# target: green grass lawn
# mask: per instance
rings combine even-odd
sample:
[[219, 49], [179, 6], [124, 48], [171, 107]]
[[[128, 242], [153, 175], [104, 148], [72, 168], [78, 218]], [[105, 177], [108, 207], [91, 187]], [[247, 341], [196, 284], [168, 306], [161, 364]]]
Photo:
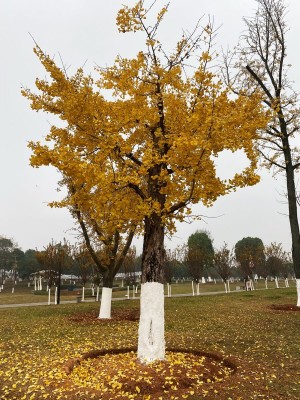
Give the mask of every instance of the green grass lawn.
[[[44, 291], [33, 293], [34, 288], [31, 284], [30, 288], [26, 282], [18, 283], [15, 287], [14, 293], [12, 293], [12, 285], [10, 281], [4, 286], [4, 290], [0, 292], [0, 305], [11, 304], [34, 303], [42, 303], [48, 301], [48, 296], [45, 284], [43, 287]], [[190, 282], [177, 282], [172, 283], [172, 295], [185, 294], [192, 295], [192, 283]], [[219, 281], [216, 283], [212, 282], [200, 283], [200, 294], [212, 292], [224, 292], [224, 284]], [[76, 298], [81, 295], [81, 287], [76, 287], [72, 292], [66, 289], [61, 291], [61, 301], [72, 301], [76, 302]], [[114, 282], [115, 284], [113, 290], [113, 298], [123, 298], [127, 297], [128, 290], [127, 286], [123, 286], [120, 280]], [[231, 284], [231, 290], [235, 292], [237, 287], [243, 288], [243, 282], [235, 282]], [[265, 285], [263, 279], [254, 284], [256, 289], [264, 289]], [[88, 296], [92, 294], [90, 286], [88, 285], [85, 291], [86, 295]], [[275, 282], [269, 282], [268, 285], [270, 289], [275, 288]], [[51, 302], [54, 303], [54, 288], [52, 288], [51, 295]], [[133, 288], [130, 286], [129, 293], [129, 297], [133, 298]], [[134, 295], [135, 297], [139, 297], [140, 291], [140, 286], [138, 286], [138, 291]], [[295, 287], [295, 281], [290, 281], [291, 287]], [[284, 288], [284, 282], [280, 280], [279, 285]], [[167, 295], [167, 285], [165, 285], [165, 295]], [[196, 294], [196, 288], [194, 284], [194, 291]]]
[[[271, 399], [300, 399], [300, 312], [292, 311], [274, 311], [271, 305], [296, 304], [296, 289], [292, 287], [287, 289], [279, 289], [259, 290], [251, 292], [238, 291], [234, 293], [205, 296], [166, 298], [165, 304], [166, 322], [166, 348], [192, 349], [220, 354], [232, 360], [237, 366], [236, 374], [224, 382], [207, 384], [200, 394], [189, 395], [188, 399], [222, 399], [226, 400]], [[72, 383], [64, 368], [67, 361], [93, 350], [119, 349], [137, 346], [138, 321], [116, 318], [109, 321], [100, 321], [95, 318], [98, 312], [99, 303], [82, 303], [56, 306], [46, 306], [6, 309], [0, 309], [0, 400], [14, 399], [18, 400], [49, 399], [102, 399], [86, 387], [81, 387]], [[128, 301], [117, 301], [113, 303], [113, 316], [139, 308], [139, 300]], [[138, 399], [145, 399], [148, 397], [131, 397]], [[89, 375], [83, 378], [89, 381]], [[172, 397], [161, 397], [164, 400]]]

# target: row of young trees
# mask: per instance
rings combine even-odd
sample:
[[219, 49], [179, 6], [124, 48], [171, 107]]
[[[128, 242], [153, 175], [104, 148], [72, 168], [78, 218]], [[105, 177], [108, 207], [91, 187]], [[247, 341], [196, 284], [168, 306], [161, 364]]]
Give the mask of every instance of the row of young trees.
[[[175, 222], [183, 220], [190, 212], [191, 205], [201, 202], [208, 207], [219, 197], [237, 188], [255, 184], [260, 179], [255, 172], [258, 156], [256, 146], [263, 131], [277, 132], [275, 125], [267, 125], [276, 118], [281, 124], [283, 111], [278, 95], [269, 97], [270, 112], [264, 106], [266, 92], [250, 84], [232, 96], [233, 84], [227, 89], [221, 76], [210, 68], [213, 61], [212, 41], [214, 36], [212, 24], [198, 24], [192, 33], [184, 33], [171, 53], [167, 53], [158, 37], [158, 30], [169, 6], [163, 7], [152, 21], [147, 22], [155, 8], [153, 4], [147, 8], [142, 0], [132, 8], [124, 6], [117, 15], [118, 31], [126, 33], [142, 32], [145, 36], [145, 47], [133, 60], [118, 56], [113, 67], [97, 69], [97, 79], [79, 69], [73, 76], [68, 76], [65, 67], [60, 68], [38, 45], [34, 51], [48, 74], [48, 79], [36, 80], [37, 94], [25, 88], [22, 94], [30, 100], [32, 109], [57, 115], [63, 123], [58, 126], [52, 126], [44, 144], [31, 141], [30, 146], [33, 153], [31, 160], [32, 166], [52, 165], [62, 174], [61, 185], [66, 187], [68, 194], [61, 202], [54, 202], [52, 206], [67, 207], [79, 224], [92, 259], [103, 276], [104, 285], [102, 301], [106, 306], [100, 316], [109, 316], [113, 276], [123, 262], [135, 233], [142, 234], [144, 239], [142, 258], [142, 288], [138, 351], [139, 358], [146, 362], [157, 359], [163, 359], [165, 354], [163, 290], [165, 257], [164, 238], [166, 233], [172, 234], [175, 230]], [[225, 149], [232, 151], [243, 150], [250, 164], [232, 179], [223, 181], [216, 174], [215, 159]], [[273, 0], [257, 0], [260, 5], [273, 5]], [[277, 69], [277, 58], [270, 72]], [[100, 258], [97, 251], [98, 246], [102, 248]]]
[[206, 231], [197, 231], [189, 237], [185, 253], [185, 258], [189, 273], [197, 284], [203, 276], [215, 276], [215, 272], [224, 281], [225, 289], [228, 290], [228, 282], [231, 277], [247, 280], [256, 277], [262, 277], [267, 281], [268, 277], [274, 278], [276, 282], [279, 277], [286, 279], [289, 277], [294, 277], [293, 265], [291, 255], [282, 249], [282, 244], [272, 243], [268, 246], [264, 246], [262, 240], [258, 238], [248, 237], [242, 239], [236, 243], [234, 249], [229, 249], [226, 243], [219, 249], [214, 249], [211, 237]]
[[[24, 252], [19, 248], [13, 239], [4, 237], [0, 237], [0, 285], [2, 286], [6, 281], [17, 282], [19, 279], [24, 280], [36, 281], [39, 279], [45, 281], [49, 290], [54, 286], [57, 288], [57, 296], [56, 303], [59, 304], [60, 298], [61, 275], [66, 274], [75, 278], [83, 287], [83, 291], [88, 282], [98, 287], [103, 284], [103, 276], [100, 270], [94, 262], [84, 242], [80, 243], [71, 244], [65, 240], [61, 242], [50, 241], [42, 250], [34, 250], [30, 249]], [[116, 272], [122, 272], [124, 275], [124, 280], [126, 284], [131, 284], [135, 282], [136, 278], [136, 272], [140, 270], [140, 256], [136, 256], [136, 249], [133, 247], [128, 251], [120, 269]], [[100, 248], [96, 256], [102, 257]]]

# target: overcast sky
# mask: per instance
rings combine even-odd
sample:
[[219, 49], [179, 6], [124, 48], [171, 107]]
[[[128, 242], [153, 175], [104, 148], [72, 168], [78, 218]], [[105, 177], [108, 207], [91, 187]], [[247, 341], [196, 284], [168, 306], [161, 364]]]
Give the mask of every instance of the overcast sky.
[[[56, 191], [59, 175], [51, 166], [35, 169], [29, 166], [30, 151], [26, 148], [28, 140], [41, 140], [48, 131], [52, 121], [51, 117], [31, 111], [27, 100], [20, 95], [21, 86], [33, 88], [35, 77], [43, 78], [45, 74], [32, 51], [34, 44], [29, 32], [44, 51], [56, 57], [59, 63], [59, 54], [72, 71], [85, 64], [85, 72], [91, 72], [96, 64], [103, 66], [111, 65], [118, 53], [128, 57], [135, 55], [143, 43], [138, 36], [134, 37], [118, 33], [115, 23], [115, 15], [122, 4], [135, 4], [130, 0], [1, 0], [0, 25], [0, 42], [1, 56], [0, 71], [1, 87], [0, 96], [1, 130], [0, 164], [1, 178], [0, 213], [0, 235], [14, 238], [22, 249], [36, 248], [40, 249], [53, 239], [59, 241], [64, 237], [74, 241], [73, 222], [67, 210], [49, 209], [47, 202], [60, 198], [62, 194]], [[205, 216], [204, 220], [179, 224], [177, 234], [167, 244], [168, 248], [186, 242], [189, 235], [198, 229], [210, 230], [216, 248], [226, 241], [230, 247], [245, 236], [260, 237], [266, 245], [274, 241], [283, 243], [286, 250], [290, 249], [290, 237], [286, 202], [284, 197], [285, 181], [278, 176], [276, 181], [270, 173], [261, 171], [262, 178], [260, 183], [254, 187], [242, 189], [218, 200], [212, 208], [206, 209], [200, 205], [194, 208], [194, 212]], [[170, 9], [165, 19], [162, 34], [164, 40], [171, 47], [181, 35], [182, 29], [191, 30], [204, 14], [203, 21], [210, 15], [215, 20], [215, 27], [220, 26], [216, 40], [216, 47], [233, 47], [244, 27], [241, 17], [253, 15], [256, 5], [255, 0], [171, 0]], [[290, 30], [288, 37], [288, 51], [289, 61], [292, 65], [291, 76], [295, 81], [295, 86], [299, 91], [300, 83], [299, 71], [300, 65], [299, 40], [300, 34], [300, 1], [290, 0], [288, 19]], [[242, 158], [224, 157], [219, 173], [238, 167]], [[141, 250], [141, 240], [136, 244]]]

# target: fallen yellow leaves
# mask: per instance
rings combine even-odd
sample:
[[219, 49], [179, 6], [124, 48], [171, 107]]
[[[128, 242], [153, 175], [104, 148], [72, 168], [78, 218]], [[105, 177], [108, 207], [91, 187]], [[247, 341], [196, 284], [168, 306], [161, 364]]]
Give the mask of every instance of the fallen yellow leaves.
[[193, 395], [196, 389], [204, 385], [222, 381], [234, 371], [222, 363], [222, 361], [198, 354], [170, 351], [166, 353], [166, 361], [153, 362], [151, 365], [145, 365], [140, 363], [137, 358], [135, 352], [126, 352], [119, 354], [105, 354], [95, 358], [95, 353], [91, 353], [93, 358], [85, 358], [80, 362], [75, 365], [70, 375], [71, 383], [81, 389], [96, 390], [100, 399], [106, 399], [106, 395], [111, 396], [115, 399], [156, 399], [159, 393], [163, 394], [162, 398], [177, 399], [187, 398], [189, 395]]
[[[135, 352], [123, 359], [123, 368], [118, 368], [119, 360], [112, 355], [106, 357], [107, 371], [106, 380], [116, 387], [100, 386], [100, 380], [105, 378], [102, 373], [104, 365], [99, 365], [99, 359], [89, 360], [79, 365], [82, 370], [80, 377], [67, 375], [64, 369], [65, 363], [95, 349], [118, 349], [135, 347], [137, 340], [137, 321], [130, 321], [120, 318], [105, 322], [97, 322], [98, 304], [67, 305], [59, 307], [0, 310], [0, 400], [28, 400], [34, 395], [33, 400], [88, 400], [117, 399], [115, 392], [120, 398], [136, 400], [170, 400], [172, 395], [175, 399], [244, 400], [273, 398], [300, 399], [299, 371], [300, 367], [300, 347], [299, 314], [272, 310], [269, 306], [271, 302], [291, 304], [295, 289], [277, 289], [275, 300], [272, 290], [236, 294], [229, 296], [205, 296], [197, 298], [176, 298], [166, 300], [166, 341], [168, 347], [222, 353], [224, 358], [232, 357], [237, 361], [238, 369], [234, 376], [214, 373], [214, 379], [205, 371], [199, 371], [193, 385], [183, 389], [182, 385], [177, 383], [177, 376], [187, 375], [187, 385], [193, 378], [193, 368], [202, 368], [206, 361], [200, 355], [195, 358], [191, 370], [186, 369], [188, 362], [184, 353], [168, 354], [169, 365], [158, 363], [152, 366], [156, 373], [155, 385], [165, 388], [151, 395], [154, 377], [147, 369], [138, 369]], [[120, 315], [137, 307], [136, 303], [115, 303], [114, 308], [120, 310]], [[88, 317], [85, 323], [77, 319], [84, 313]], [[87, 367], [93, 361], [93, 366], [88, 374]], [[99, 396], [96, 384], [103, 395]], [[78, 379], [78, 384], [73, 383], [73, 379]]]

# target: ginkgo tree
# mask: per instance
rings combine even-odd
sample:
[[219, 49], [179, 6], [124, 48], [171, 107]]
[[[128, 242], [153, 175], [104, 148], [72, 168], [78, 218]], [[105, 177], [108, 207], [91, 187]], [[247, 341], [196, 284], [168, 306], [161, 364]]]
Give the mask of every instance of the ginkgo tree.
[[[30, 143], [33, 153], [31, 164], [35, 166], [51, 164], [68, 176], [72, 176], [73, 182], [79, 185], [84, 181], [94, 192], [101, 188], [98, 205], [93, 203], [95, 215], [99, 216], [107, 205], [113, 202], [110, 212], [111, 230], [117, 226], [124, 233], [129, 221], [141, 222], [143, 238], [141, 304], [138, 346], [138, 357], [143, 363], [165, 358], [164, 321], [164, 239], [166, 232], [171, 234], [175, 231], [176, 221], [181, 221], [191, 213], [191, 206], [200, 202], [209, 207], [219, 197], [237, 188], [255, 184], [260, 180], [255, 172], [257, 156], [253, 143], [259, 129], [265, 128], [268, 118], [261, 106], [260, 92], [255, 92], [250, 98], [242, 95], [234, 97], [230, 96], [220, 80], [210, 67], [213, 58], [211, 54], [213, 31], [211, 24], [202, 27], [200, 21], [191, 34], [185, 32], [172, 53], [167, 53], [158, 38], [158, 30], [169, 7], [163, 7], [151, 22], [151, 16], [155, 10], [155, 4], [147, 8], [141, 0], [132, 8], [125, 6], [117, 14], [117, 25], [120, 32], [134, 32], [145, 35], [145, 47], [133, 60], [118, 56], [113, 66], [106, 68], [97, 68], [98, 76], [97, 80], [85, 75], [80, 68], [72, 78], [38, 47], [34, 50], [50, 76], [48, 80], [36, 80], [36, 86], [40, 91], [36, 94], [24, 89], [23, 94], [31, 101], [32, 109], [45, 111], [58, 115], [66, 124], [64, 128], [53, 126], [45, 139], [51, 144]], [[217, 176], [215, 163], [219, 153], [227, 149], [232, 151], [243, 150], [250, 163], [240, 172], [230, 179], [221, 179]]]

